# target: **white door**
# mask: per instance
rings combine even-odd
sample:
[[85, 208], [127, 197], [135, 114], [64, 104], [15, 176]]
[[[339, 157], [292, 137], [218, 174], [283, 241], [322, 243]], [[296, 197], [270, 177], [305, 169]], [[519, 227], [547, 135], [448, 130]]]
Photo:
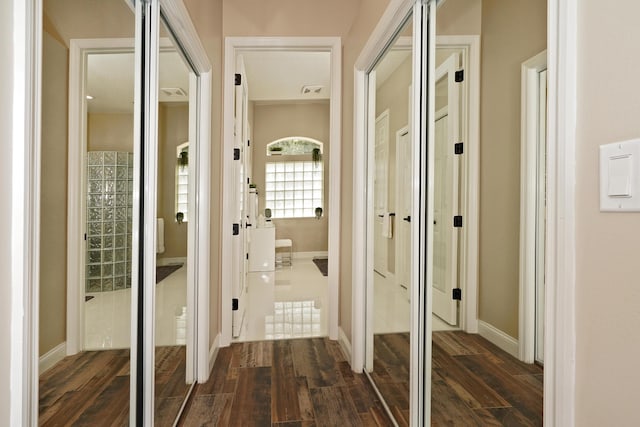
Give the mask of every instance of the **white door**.
[[374, 270], [384, 277], [388, 274], [387, 258], [388, 260], [388, 245], [389, 239], [383, 235], [383, 223], [385, 215], [388, 214], [388, 174], [389, 152], [389, 110], [386, 110], [377, 117], [375, 123], [375, 143], [373, 185], [374, 189]]
[[411, 239], [411, 217], [412, 205], [411, 201], [412, 187], [412, 168], [406, 166], [412, 164], [411, 147], [411, 139], [407, 126], [397, 132], [396, 137], [396, 214], [395, 223], [396, 227], [395, 234], [396, 263], [395, 274], [397, 285], [401, 287], [406, 294], [408, 300], [410, 297]]
[[433, 313], [452, 326], [457, 324], [458, 301], [453, 298], [453, 290], [458, 287], [458, 252], [459, 228], [454, 225], [454, 216], [459, 215], [459, 169], [460, 156], [455, 154], [455, 144], [459, 142], [459, 96], [458, 85], [455, 81], [455, 74], [459, 61], [459, 54], [453, 54], [436, 71], [436, 103], [434, 165], [434, 213], [433, 256]]
[[233, 248], [233, 276], [232, 297], [234, 301], [234, 306], [232, 318], [232, 334], [235, 338], [240, 335], [245, 312], [247, 259], [247, 255], [246, 210], [246, 202], [248, 191], [246, 180], [247, 175], [245, 167], [247, 152], [246, 148], [248, 137], [247, 113], [248, 93], [243, 57], [238, 55], [236, 67], [236, 79], [234, 103], [235, 114], [234, 119], [234, 169], [233, 192], [234, 214], [233, 221], [234, 225]]

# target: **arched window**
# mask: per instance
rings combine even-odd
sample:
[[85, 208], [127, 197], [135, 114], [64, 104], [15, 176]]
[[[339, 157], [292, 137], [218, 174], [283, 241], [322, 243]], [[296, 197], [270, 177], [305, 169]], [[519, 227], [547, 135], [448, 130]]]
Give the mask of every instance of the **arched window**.
[[287, 157], [281, 158], [273, 158], [265, 163], [265, 207], [271, 210], [273, 218], [320, 218], [324, 205], [324, 171], [322, 159], [323, 143], [310, 138], [300, 137], [288, 137], [271, 142], [267, 146], [267, 156], [307, 156], [299, 159]]
[[267, 156], [278, 155], [307, 155], [312, 154], [316, 148], [321, 155], [323, 151], [323, 143], [313, 139], [305, 137], [287, 137], [279, 139], [267, 144], [266, 151]]

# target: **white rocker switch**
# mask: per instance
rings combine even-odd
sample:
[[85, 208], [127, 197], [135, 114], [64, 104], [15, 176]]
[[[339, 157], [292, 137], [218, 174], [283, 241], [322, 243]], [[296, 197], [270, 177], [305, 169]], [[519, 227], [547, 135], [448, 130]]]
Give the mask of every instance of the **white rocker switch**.
[[640, 139], [609, 144], [600, 146], [600, 210], [607, 212], [621, 212], [640, 211]]

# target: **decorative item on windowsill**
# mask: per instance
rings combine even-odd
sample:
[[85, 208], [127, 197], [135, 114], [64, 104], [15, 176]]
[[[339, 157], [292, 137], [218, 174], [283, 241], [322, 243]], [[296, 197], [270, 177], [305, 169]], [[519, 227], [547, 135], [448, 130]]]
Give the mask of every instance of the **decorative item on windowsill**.
[[270, 208], [265, 208], [264, 215], [266, 219], [266, 222], [269, 223], [271, 222], [272, 212]]
[[316, 207], [315, 210], [315, 216], [318, 220], [322, 217], [323, 211], [324, 210], [320, 207]]
[[270, 147], [269, 150], [270, 155], [281, 155], [282, 149], [282, 147], [276, 146], [272, 146], [274, 147]]
[[176, 220], [178, 224], [179, 225], [183, 223], [184, 217], [184, 213], [182, 212], [177, 212], [176, 216]]
[[188, 166], [188, 151], [184, 150], [186, 151], [181, 151], [178, 158], [178, 164], [180, 167], [184, 167]]
[[317, 167], [318, 165], [322, 160], [322, 155], [319, 148], [314, 148], [312, 151], [312, 159], [314, 163], [314, 166]]

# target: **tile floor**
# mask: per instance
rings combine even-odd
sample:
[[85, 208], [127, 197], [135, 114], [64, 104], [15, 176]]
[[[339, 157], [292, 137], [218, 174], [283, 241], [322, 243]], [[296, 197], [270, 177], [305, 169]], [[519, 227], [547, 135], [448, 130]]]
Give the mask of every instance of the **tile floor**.
[[252, 341], [328, 336], [328, 279], [323, 276], [310, 258], [294, 258], [291, 266], [278, 267], [274, 272], [252, 272], [247, 274], [248, 286], [245, 317], [239, 336], [234, 341]]
[[[328, 282], [310, 258], [295, 258], [291, 267], [279, 267], [273, 272], [255, 272], [247, 274], [249, 282], [245, 317], [240, 336], [233, 341], [251, 341], [328, 336]], [[130, 317], [131, 289], [117, 291], [86, 294], [95, 297], [85, 303], [85, 349], [90, 350], [130, 348]], [[156, 331], [156, 341], [158, 345], [184, 345], [186, 317], [186, 268], [184, 266], [156, 285], [157, 318]], [[409, 301], [402, 289], [390, 286], [382, 276], [375, 274], [374, 280], [375, 304], [374, 333], [408, 332], [410, 319]], [[457, 330], [433, 315], [433, 331]]]
[[[126, 289], [108, 292], [89, 293], [85, 295], [95, 297], [84, 303], [85, 310], [84, 314], [85, 332], [84, 342], [86, 350], [121, 349], [130, 348], [131, 310], [131, 289]], [[156, 344], [160, 346], [185, 344], [186, 328], [186, 266], [183, 266], [156, 285]]]
[[[387, 279], [374, 271], [374, 334], [382, 334], [408, 332], [410, 329], [410, 306], [408, 297], [406, 293], [403, 289], [396, 285], [389, 283]], [[432, 315], [433, 327], [433, 331], [437, 331], [458, 330], [459, 328], [448, 324], [435, 315]]]

